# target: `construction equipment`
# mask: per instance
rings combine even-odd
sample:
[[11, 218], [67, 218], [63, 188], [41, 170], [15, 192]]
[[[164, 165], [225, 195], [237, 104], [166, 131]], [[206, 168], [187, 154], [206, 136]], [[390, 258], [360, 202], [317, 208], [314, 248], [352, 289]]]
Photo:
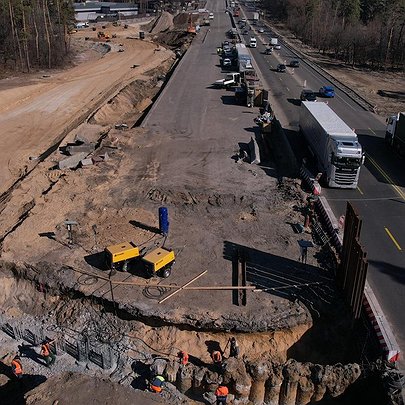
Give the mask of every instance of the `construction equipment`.
[[99, 39], [103, 39], [108, 40], [111, 38], [110, 34], [103, 31], [99, 31], [97, 35]]
[[129, 263], [135, 259], [140, 256], [139, 248], [132, 242], [125, 242], [118, 244], [109, 246], [105, 248], [105, 258], [107, 266], [112, 269], [120, 269], [124, 272], [128, 270]]
[[161, 247], [156, 249], [142, 257], [142, 260], [145, 266], [146, 271], [149, 276], [153, 276], [157, 275], [161, 277], [166, 278], [170, 276], [172, 268], [172, 266], [175, 262], [175, 255], [173, 250]]
[[188, 22], [187, 32], [190, 33], [196, 34], [196, 29], [192, 21], [192, 15], [193, 14], [189, 13], [189, 17]]

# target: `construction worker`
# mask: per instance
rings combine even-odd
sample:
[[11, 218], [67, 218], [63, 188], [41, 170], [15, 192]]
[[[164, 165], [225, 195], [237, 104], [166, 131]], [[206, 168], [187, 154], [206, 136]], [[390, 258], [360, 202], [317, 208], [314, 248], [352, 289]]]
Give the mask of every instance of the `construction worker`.
[[22, 378], [23, 374], [23, 370], [21, 360], [19, 356], [17, 354], [13, 359], [11, 363], [11, 365], [12, 371], [14, 376], [19, 380]]
[[156, 375], [150, 384], [150, 390], [153, 392], [158, 393], [162, 392], [165, 380], [163, 376], [157, 375]]
[[216, 404], [219, 405], [226, 405], [227, 401], [227, 397], [229, 393], [229, 391], [227, 387], [223, 385], [219, 385], [215, 392], [216, 400]]
[[301, 254], [301, 260], [303, 264], [306, 264], [307, 263], [307, 259], [308, 247], [306, 246], [300, 246]]
[[218, 366], [221, 366], [222, 364], [222, 355], [220, 351], [213, 351], [211, 356], [214, 364]]
[[52, 351], [50, 347], [50, 344], [54, 342], [56, 340], [49, 341], [45, 340], [42, 344], [41, 347], [41, 351], [40, 353], [43, 357], [46, 363], [46, 366], [49, 367], [55, 363], [56, 357], [54, 353]]
[[180, 351], [178, 354], [180, 362], [180, 364], [184, 365], [188, 364], [189, 358], [189, 354], [184, 351]]
[[240, 351], [239, 346], [237, 342], [235, 337], [231, 337], [230, 340], [230, 351], [229, 356], [232, 357], [238, 358], [239, 356]]

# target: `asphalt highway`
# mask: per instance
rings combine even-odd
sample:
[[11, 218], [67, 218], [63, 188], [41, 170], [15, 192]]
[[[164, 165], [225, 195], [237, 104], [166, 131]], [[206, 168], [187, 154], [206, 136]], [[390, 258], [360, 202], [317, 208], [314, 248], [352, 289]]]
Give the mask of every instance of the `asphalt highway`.
[[[363, 220], [361, 242], [366, 250], [369, 263], [368, 279], [392, 327], [400, 346], [405, 350], [405, 314], [404, 308], [405, 286], [405, 179], [404, 170], [405, 162], [384, 146], [385, 127], [383, 118], [365, 110], [338, 88], [336, 88], [336, 97], [327, 101], [334, 111], [350, 126], [354, 128], [366, 153], [366, 163], [361, 169], [359, 187], [355, 190], [323, 189], [323, 195], [327, 198], [336, 217], [345, 214], [346, 202], [351, 201]], [[176, 71], [143, 125], [155, 130], [179, 134], [185, 138], [191, 138], [201, 146], [201, 151], [197, 158], [203, 160], [197, 171], [206, 187], [215, 187], [220, 182], [229, 181], [221, 174], [229, 163], [213, 160], [206, 162], [216, 152], [211, 145], [223, 148], [241, 141], [248, 142], [254, 126], [253, 119], [258, 110], [234, 105], [231, 92], [215, 90], [209, 85], [226, 74], [221, 74], [216, 49], [226, 37], [226, 31], [232, 27], [229, 16], [225, 11], [225, 3], [208, 0], [206, 8], [214, 12], [215, 18], [208, 29], [204, 27], [184, 57]], [[299, 58], [281, 42], [281, 49], [268, 56], [263, 53], [270, 36], [268, 28], [265, 33], [259, 34], [255, 25], [244, 38], [247, 43], [252, 33], [258, 40], [258, 47], [251, 52], [265, 88], [269, 89], [271, 104], [284, 128], [298, 135], [299, 98], [302, 88], [309, 88], [317, 92], [320, 87], [329, 83], [303, 59]], [[288, 64], [291, 59], [300, 59], [300, 68], [289, 68], [285, 73], [275, 72], [278, 63]], [[240, 187], [254, 187], [241, 180]], [[249, 11], [246, 17], [253, 18]], [[188, 182], [186, 176], [181, 181]]]
[[[352, 203], [363, 221], [360, 240], [366, 251], [369, 264], [367, 279], [374, 291], [393, 330], [400, 347], [405, 351], [405, 260], [404, 256], [405, 242], [405, 161], [384, 145], [385, 123], [383, 118], [365, 110], [338, 88], [335, 87], [336, 97], [328, 100], [328, 104], [346, 123], [356, 131], [366, 156], [365, 164], [361, 169], [358, 188], [354, 190], [330, 189], [324, 188], [322, 194], [327, 198], [334, 213], [337, 218], [345, 214], [347, 200]], [[309, 88], [317, 92], [321, 86], [331, 84], [307, 63], [281, 42], [281, 50], [275, 50], [272, 55], [264, 55], [265, 43], [269, 43], [270, 34], [268, 27], [262, 35], [257, 32], [258, 26], [252, 26], [248, 35], [243, 35], [247, 43], [252, 34], [258, 38], [258, 48], [250, 50], [273, 97], [276, 101], [274, 108], [284, 127], [293, 130], [298, 131], [299, 99], [302, 88]], [[275, 71], [278, 63], [288, 64], [291, 59], [300, 59], [300, 68], [287, 68], [287, 72], [279, 73]], [[252, 18], [252, 12], [247, 12], [248, 19]], [[404, 362], [399, 362], [403, 369]]]

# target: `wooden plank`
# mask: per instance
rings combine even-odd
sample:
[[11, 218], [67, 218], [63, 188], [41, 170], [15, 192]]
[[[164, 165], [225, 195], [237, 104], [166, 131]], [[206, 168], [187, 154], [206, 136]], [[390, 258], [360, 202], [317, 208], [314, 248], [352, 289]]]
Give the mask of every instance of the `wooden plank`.
[[181, 287], [170, 294], [169, 295], [158, 302], [160, 304], [164, 302], [168, 299], [172, 297], [181, 291], [194, 282], [208, 272], [205, 270], [192, 279]]

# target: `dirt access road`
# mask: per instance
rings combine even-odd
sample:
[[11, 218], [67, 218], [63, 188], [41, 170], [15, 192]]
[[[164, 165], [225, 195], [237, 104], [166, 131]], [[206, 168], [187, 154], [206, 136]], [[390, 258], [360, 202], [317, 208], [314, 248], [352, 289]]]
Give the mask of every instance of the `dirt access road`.
[[[126, 30], [120, 27], [114, 27], [118, 37], [108, 44], [112, 50], [99, 59], [94, 57], [69, 70], [46, 74], [37, 73], [0, 81], [0, 125], [2, 129], [0, 136], [0, 164], [3, 169], [0, 175], [0, 192], [7, 190], [14, 181], [28, 170], [36, 162], [28, 158], [38, 156], [60, 140], [71, 130], [81, 122], [103, 102], [130, 82], [141, 77], [143, 73], [156, 67], [172, 56], [172, 52], [161, 48], [161, 52], [155, 52], [156, 45], [151, 42], [125, 38], [129, 36], [135, 36], [139, 31], [139, 23]], [[83, 45], [85, 36], [96, 39], [97, 32], [88, 28], [75, 34]], [[118, 52], [120, 42], [125, 52]], [[100, 49], [100, 42], [93, 43]], [[131, 68], [134, 64], [139, 67]]]

